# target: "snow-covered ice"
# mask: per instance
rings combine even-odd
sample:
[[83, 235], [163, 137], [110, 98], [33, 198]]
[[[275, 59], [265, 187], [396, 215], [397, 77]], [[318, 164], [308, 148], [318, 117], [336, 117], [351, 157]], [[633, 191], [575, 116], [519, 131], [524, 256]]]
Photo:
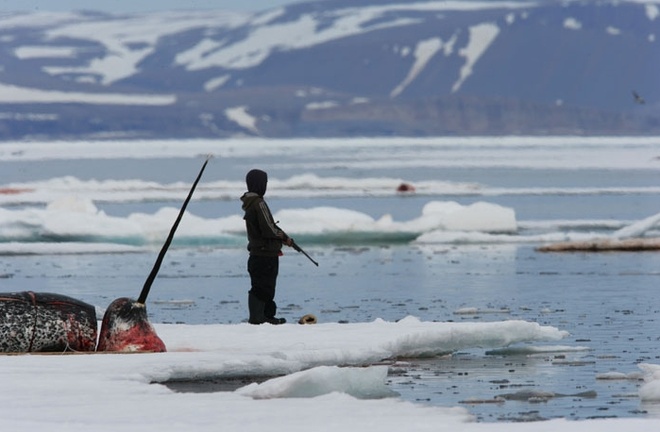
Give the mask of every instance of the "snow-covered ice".
[[[395, 323], [378, 320], [368, 323], [270, 326], [232, 325], [155, 325], [158, 333], [168, 346], [169, 352], [157, 354], [16, 355], [0, 357], [2, 388], [0, 395], [0, 426], [5, 430], [80, 431], [84, 430], [179, 431], [183, 428], [199, 431], [222, 430], [262, 431], [266, 424], [268, 429], [294, 431], [313, 430], [443, 431], [509, 431], [513, 430], [540, 431], [562, 430], [567, 431], [649, 431], [660, 426], [660, 419], [639, 420], [575, 421], [556, 420], [519, 425], [508, 423], [474, 423], [470, 414], [462, 407], [429, 407], [402, 401], [385, 385], [388, 366], [379, 362], [385, 359], [445, 353], [468, 347], [501, 347], [523, 342], [541, 344], [562, 339], [567, 332], [525, 321], [508, 321], [485, 323], [431, 323], [409, 317]], [[268, 381], [246, 385], [232, 392], [180, 393], [158, 384], [170, 380], [197, 380], [238, 377], [273, 376]], [[640, 397], [649, 400], [660, 397], [660, 365], [642, 365], [650, 380], [640, 391]]]

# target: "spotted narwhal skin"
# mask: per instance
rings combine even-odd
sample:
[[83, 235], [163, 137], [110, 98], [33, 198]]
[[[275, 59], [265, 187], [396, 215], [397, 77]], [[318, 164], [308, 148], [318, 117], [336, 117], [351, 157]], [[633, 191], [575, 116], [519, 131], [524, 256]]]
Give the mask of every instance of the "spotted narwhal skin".
[[145, 305], [129, 298], [119, 298], [111, 303], [104, 315], [97, 343], [97, 322], [95, 308], [91, 305], [67, 296], [49, 293], [28, 292], [0, 293], [0, 352], [10, 353], [63, 352], [69, 351], [80, 352], [104, 351], [111, 352], [166, 352], [166, 346], [157, 335], [148, 319]]
[[97, 324], [95, 308], [91, 305], [67, 296], [49, 293], [28, 292], [0, 293], [0, 352], [14, 353], [27, 352], [54, 352], [77, 351], [86, 352], [95, 350], [97, 337]]

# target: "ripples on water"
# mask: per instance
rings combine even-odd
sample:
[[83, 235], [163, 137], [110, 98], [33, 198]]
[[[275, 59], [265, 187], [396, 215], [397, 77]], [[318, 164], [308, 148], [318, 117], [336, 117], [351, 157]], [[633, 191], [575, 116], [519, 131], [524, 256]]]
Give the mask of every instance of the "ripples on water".
[[[321, 264], [317, 269], [302, 256], [289, 251], [282, 260], [277, 298], [281, 315], [292, 323], [305, 313], [314, 313], [321, 322], [364, 322], [376, 319], [397, 320], [411, 314], [425, 320], [472, 322], [523, 319], [569, 331], [572, 335], [556, 344], [589, 350], [541, 353], [491, 352], [477, 348], [445, 357], [418, 359], [390, 359], [390, 387], [415, 403], [449, 406], [463, 405], [483, 421], [520, 421], [559, 417], [580, 419], [598, 417], [623, 417], [657, 415], [657, 407], [640, 404], [636, 389], [640, 386], [638, 362], [660, 363], [657, 349], [660, 307], [659, 253], [549, 254], [536, 252], [531, 246], [486, 245], [426, 247], [411, 246], [313, 247], [308, 250]], [[236, 324], [246, 319], [248, 279], [245, 273], [245, 254], [237, 249], [171, 250], [153, 287], [148, 305], [151, 321], [195, 324]], [[72, 295], [103, 308], [116, 297], [137, 295], [155, 256], [148, 254], [10, 257], [2, 263], [4, 289], [52, 291]], [[502, 395], [523, 391], [541, 393], [517, 400], [496, 399]], [[596, 379], [609, 371], [628, 375], [627, 380]], [[595, 391], [596, 397], [573, 396]]]

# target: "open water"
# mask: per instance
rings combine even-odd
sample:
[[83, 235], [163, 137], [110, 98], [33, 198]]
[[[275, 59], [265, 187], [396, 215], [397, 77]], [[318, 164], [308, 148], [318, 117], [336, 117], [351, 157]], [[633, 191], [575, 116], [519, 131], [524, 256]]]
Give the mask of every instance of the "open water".
[[[182, 143], [178, 154], [162, 157], [154, 150], [119, 156], [98, 155], [33, 156], [29, 146], [18, 155], [11, 145], [0, 144], [0, 188], [37, 189], [43, 193], [4, 195], [0, 215], [0, 291], [46, 291], [69, 295], [98, 306], [100, 313], [114, 298], [138, 295], [165, 238], [162, 231], [127, 239], [84, 218], [71, 220], [70, 225], [93, 224], [83, 236], [70, 227], [59, 231], [41, 220], [17, 224], [27, 211], [46, 209], [48, 193], [60, 194], [57, 179], [68, 175], [82, 182], [116, 180], [111, 200], [104, 184], [72, 191], [77, 196], [92, 200], [99, 211], [124, 223], [136, 214], [154, 215], [164, 207], [178, 208], [203, 161], [196, 154], [215, 153], [184, 219], [193, 215], [209, 222], [206, 234], [184, 232], [168, 253], [148, 299], [148, 310], [152, 322], [200, 324], [235, 324], [246, 320], [248, 283], [244, 236], [229, 229], [231, 217], [242, 216], [239, 200], [244, 173], [255, 166], [267, 170], [272, 177], [266, 197], [273, 212], [292, 209], [350, 210], [378, 219], [388, 214], [396, 221], [415, 221], [430, 201], [453, 201], [465, 207], [480, 200], [515, 210], [517, 227], [514, 233], [455, 233], [444, 241], [421, 242], [404, 229], [352, 230], [346, 220], [337, 220], [338, 227], [325, 227], [296, 233], [304, 220], [280, 220], [281, 224], [320, 265], [289, 249], [281, 260], [277, 297], [280, 315], [292, 323], [306, 313], [314, 313], [320, 322], [364, 322], [376, 319], [397, 320], [412, 314], [424, 320], [473, 322], [523, 319], [569, 331], [571, 336], [557, 344], [568, 348], [535, 353], [522, 347], [492, 351], [476, 348], [444, 357], [383, 360], [390, 365], [389, 385], [405, 399], [422, 404], [465, 407], [481, 421], [525, 421], [560, 417], [575, 418], [660, 416], [660, 405], [641, 404], [636, 392], [641, 383], [637, 363], [660, 363], [660, 252], [542, 253], [535, 248], [553, 239], [613, 236], [621, 228], [660, 213], [660, 139], [516, 139], [501, 141], [484, 138], [456, 144], [446, 139], [407, 143], [403, 140], [311, 143], [312, 150], [285, 142], [244, 144], [237, 140], [224, 144]], [[172, 196], [146, 198], [146, 188], [135, 180], [151, 182]], [[393, 190], [403, 180], [419, 187], [416, 194], [399, 195]], [[307, 172], [316, 180], [298, 185], [286, 181]], [[131, 246], [111, 254], [97, 244]], [[168, 214], [155, 218], [168, 230], [173, 218]], [[659, 227], [652, 227], [641, 235], [659, 237]], [[43, 245], [56, 243], [59, 248], [56, 254]], [[492, 215], [480, 214], [486, 225]], [[44, 214], [57, 217], [52, 209]]]

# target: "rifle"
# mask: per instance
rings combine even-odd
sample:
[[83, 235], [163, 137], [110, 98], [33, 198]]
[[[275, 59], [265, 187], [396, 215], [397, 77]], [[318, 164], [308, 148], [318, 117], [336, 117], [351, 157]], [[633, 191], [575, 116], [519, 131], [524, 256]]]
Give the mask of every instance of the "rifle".
[[291, 239], [291, 247], [298, 252], [303, 254], [304, 255], [314, 264], [318, 267], [319, 266], [318, 262], [317, 262], [313, 259], [298, 245], [297, 245], [293, 239]]
[[312, 263], [318, 267], [319, 266], [318, 262], [317, 262], [309, 255], [290, 237], [279, 227], [276, 222], [276, 228], [277, 228], [281, 231], [290, 239], [291, 239], [291, 247], [298, 252], [301, 253], [307, 257]]

